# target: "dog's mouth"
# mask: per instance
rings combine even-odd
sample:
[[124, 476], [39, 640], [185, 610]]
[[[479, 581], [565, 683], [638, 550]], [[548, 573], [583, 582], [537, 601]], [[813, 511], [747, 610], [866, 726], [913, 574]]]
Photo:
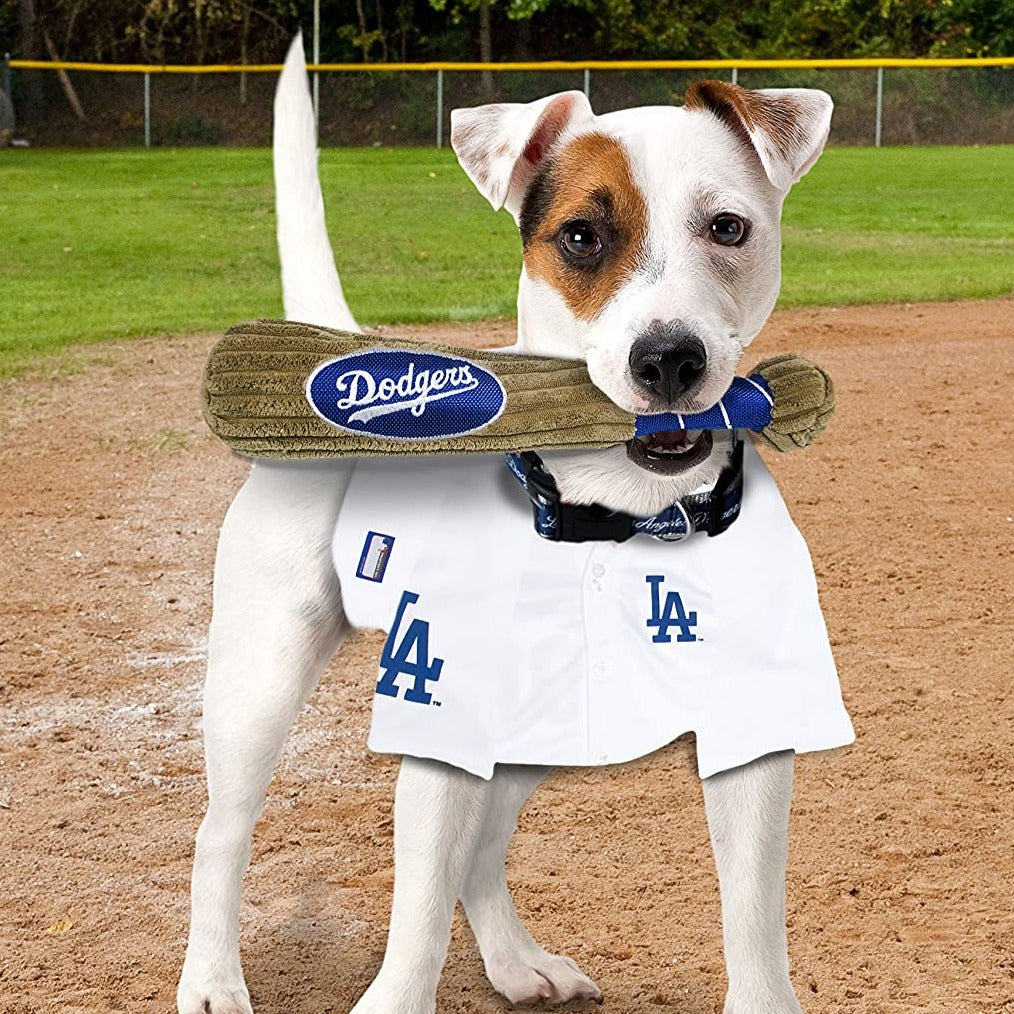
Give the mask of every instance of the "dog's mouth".
[[627, 457], [640, 467], [657, 474], [671, 476], [685, 472], [704, 461], [711, 452], [713, 445], [712, 433], [708, 430], [672, 430], [636, 437], [627, 442]]

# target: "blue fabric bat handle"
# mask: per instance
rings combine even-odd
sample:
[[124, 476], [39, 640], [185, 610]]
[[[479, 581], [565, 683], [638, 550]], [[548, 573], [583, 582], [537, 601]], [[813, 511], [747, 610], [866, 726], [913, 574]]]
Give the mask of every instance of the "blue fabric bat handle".
[[664, 413], [637, 416], [635, 422], [635, 435], [642, 436], [660, 432], [676, 430], [721, 429], [743, 429], [760, 432], [771, 422], [774, 399], [767, 381], [757, 373], [745, 378], [736, 376], [725, 395], [712, 407], [702, 412], [686, 414], [674, 413]]

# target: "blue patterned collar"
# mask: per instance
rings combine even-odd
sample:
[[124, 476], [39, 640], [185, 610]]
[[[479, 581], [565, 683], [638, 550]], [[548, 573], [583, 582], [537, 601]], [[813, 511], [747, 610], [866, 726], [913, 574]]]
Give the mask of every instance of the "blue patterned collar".
[[599, 505], [576, 505], [563, 502], [554, 479], [538, 455], [532, 452], [506, 455], [507, 466], [531, 499], [536, 533], [547, 540], [573, 542], [596, 541], [624, 541], [636, 534], [645, 534], [662, 541], [672, 542], [684, 540], [696, 531], [704, 531], [713, 536], [725, 531], [740, 515], [743, 487], [743, 443], [736, 432], [730, 461], [711, 490], [684, 497], [655, 515], [642, 517], [611, 511]]

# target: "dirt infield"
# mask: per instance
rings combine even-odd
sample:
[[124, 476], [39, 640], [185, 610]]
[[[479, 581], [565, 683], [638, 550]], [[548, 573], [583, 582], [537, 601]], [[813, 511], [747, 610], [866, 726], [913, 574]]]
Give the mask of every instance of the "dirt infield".
[[[1009, 689], [1014, 663], [1014, 421], [1014, 302], [794, 311], [778, 314], [750, 354], [803, 350], [830, 368], [838, 384], [840, 413], [826, 438], [803, 456], [767, 457], [813, 553], [827, 618], [858, 740], [849, 750], [803, 757], [798, 764], [787, 891], [793, 976], [806, 1011], [959, 1014], [1014, 1012], [1014, 702]], [[185, 943], [189, 862], [204, 799], [199, 731], [199, 701], [216, 529], [246, 467], [205, 432], [197, 408], [198, 377], [210, 335], [99, 346], [80, 352], [73, 368], [48, 368], [0, 387], [0, 1012], [170, 1011]], [[509, 869], [519, 909], [542, 944], [573, 956], [601, 985], [610, 1014], [711, 1014], [720, 1010], [724, 984], [718, 899], [690, 738], [642, 761], [614, 769], [556, 771], [524, 810]], [[380, 965], [390, 900], [394, 759], [368, 754], [365, 736], [379, 640], [364, 634], [344, 649], [298, 722], [258, 827], [242, 919], [247, 980], [259, 1014], [346, 1014]], [[468, 929], [459, 915], [439, 996], [440, 1013], [507, 1010], [487, 984]], [[405, 330], [455, 340], [481, 330], [487, 345], [509, 340], [509, 324]]]

